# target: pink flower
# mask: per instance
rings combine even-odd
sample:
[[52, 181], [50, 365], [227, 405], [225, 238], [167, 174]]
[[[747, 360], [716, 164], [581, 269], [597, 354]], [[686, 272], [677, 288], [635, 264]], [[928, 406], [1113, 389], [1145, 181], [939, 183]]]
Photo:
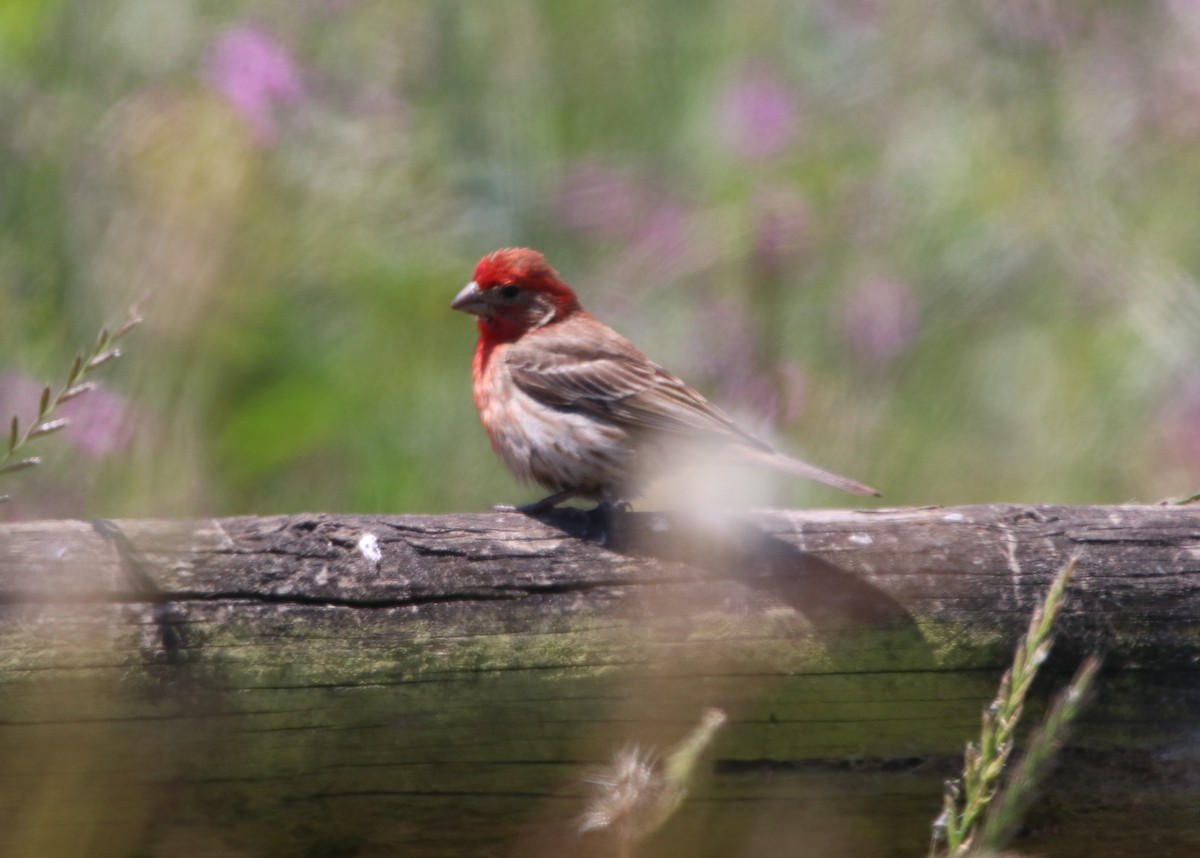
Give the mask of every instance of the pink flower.
[[594, 234], [601, 238], [609, 238], [626, 235], [631, 231], [642, 206], [643, 192], [629, 172], [596, 163], [582, 163], [569, 169], [562, 178], [557, 189], [554, 207], [562, 226], [577, 232]]
[[[592, 162], [583, 162], [566, 170], [553, 196], [553, 209], [561, 228], [622, 249], [625, 261], [640, 260], [652, 264], [659, 273], [653, 279], [668, 278], [693, 264], [694, 244], [691, 240], [694, 217], [693, 208], [667, 191], [641, 180], [635, 170], [612, 167]], [[637, 279], [638, 275], [626, 271], [622, 279]]]
[[768, 434], [779, 415], [790, 421], [803, 409], [804, 373], [798, 365], [790, 364], [783, 368], [783, 397], [770, 373], [764, 371], [759, 353], [758, 339], [760, 335], [744, 301], [712, 297], [701, 308], [701, 329], [712, 333], [697, 345], [701, 348], [695, 359], [715, 388], [717, 399], [725, 405], [752, 413], [758, 420], [752, 431]]
[[920, 319], [918, 302], [910, 286], [903, 281], [886, 277], [870, 277], [856, 284], [843, 300], [841, 310], [841, 326], [855, 354], [863, 364], [886, 365], [905, 351], [913, 342], [918, 331]]
[[638, 225], [637, 237], [633, 247], [653, 258], [656, 258], [670, 265], [681, 263], [688, 256], [689, 246], [689, 225], [690, 212], [683, 204], [667, 199], [659, 201], [644, 217]]
[[810, 207], [805, 197], [796, 190], [786, 187], [764, 187], [755, 193], [753, 200], [753, 248], [755, 257], [763, 266], [772, 271], [779, 271], [786, 267], [786, 263], [800, 254], [810, 246], [813, 236], [813, 219]]
[[[62, 405], [50, 415], [49, 419], [67, 418], [69, 422], [60, 436], [84, 454], [93, 458], [101, 458], [127, 448], [131, 442], [133, 429], [130, 419], [131, 406], [126, 397], [97, 385], [94, 389]], [[26, 431], [37, 414], [38, 404], [43, 386], [31, 377], [17, 373], [0, 373], [0, 420], [6, 428], [14, 415], [21, 421], [22, 432]], [[39, 439], [34, 443], [41, 444], [43, 440]]]
[[717, 136], [729, 152], [745, 160], [762, 160], [781, 154], [793, 143], [797, 135], [799, 112], [794, 95], [775, 77], [763, 68], [747, 70], [727, 85], [718, 98], [716, 113]]
[[263, 145], [272, 145], [278, 136], [274, 112], [276, 105], [296, 102], [304, 95], [295, 64], [290, 54], [265, 32], [245, 25], [227, 32], [214, 42], [203, 61], [202, 76], [205, 83], [225, 98], [250, 125], [257, 141]]
[[1200, 475], [1200, 374], [1194, 374], [1186, 378], [1173, 389], [1158, 415], [1158, 423], [1165, 449], [1171, 458], [1179, 462], [1186, 468]]
[[1081, 29], [1084, 23], [1084, 13], [1068, 4], [1050, 0], [1007, 0], [1001, 3], [982, 3], [978, 7], [990, 21], [997, 32], [1015, 42], [1050, 48], [1063, 48]]
[[84, 454], [92, 458], [101, 458], [128, 448], [133, 438], [133, 422], [131, 418], [131, 406], [126, 397], [98, 386], [90, 392], [63, 404], [58, 410], [57, 415], [71, 420], [62, 435]]

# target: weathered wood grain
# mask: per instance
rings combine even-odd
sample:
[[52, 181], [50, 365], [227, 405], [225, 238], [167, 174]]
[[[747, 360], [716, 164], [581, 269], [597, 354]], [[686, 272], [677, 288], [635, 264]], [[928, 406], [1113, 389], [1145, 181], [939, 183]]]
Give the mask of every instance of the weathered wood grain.
[[1054, 856], [1200, 855], [1200, 745], [1200, 511], [1194, 508], [983, 506], [879, 511], [769, 511], [705, 516], [617, 514], [608, 523], [567, 511], [538, 521], [514, 514], [435, 516], [299, 516], [188, 521], [54, 521], [0, 526], [0, 854], [27, 855], [604, 855], [612, 844], [571, 829], [583, 801], [582, 773], [623, 744], [668, 747], [715, 704], [730, 714], [690, 801], [646, 849], [653, 855], [920, 855], [939, 802], [941, 778], [952, 775], [1013, 646], [1053, 574], [1072, 555], [1080, 560], [1044, 689], [1061, 682], [1084, 653], [1100, 650], [1107, 660], [1099, 697], [1069, 746], [1047, 797], [1031, 819], [1029, 849]]

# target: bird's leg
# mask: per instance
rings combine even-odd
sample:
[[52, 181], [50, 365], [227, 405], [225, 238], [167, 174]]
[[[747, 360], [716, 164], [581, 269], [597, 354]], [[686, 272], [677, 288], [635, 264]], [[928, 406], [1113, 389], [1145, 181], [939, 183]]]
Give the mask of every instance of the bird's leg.
[[550, 495], [538, 501], [532, 503], [514, 507], [510, 506], [497, 506], [493, 508], [497, 511], [514, 511], [523, 513], [527, 515], [539, 515], [549, 511], [559, 504], [584, 494], [585, 490], [578, 488], [569, 488]]
[[614, 524], [614, 516], [618, 513], [628, 513], [631, 509], [631, 504], [615, 495], [606, 491], [597, 505], [583, 513], [600, 545], [607, 545], [612, 537]]

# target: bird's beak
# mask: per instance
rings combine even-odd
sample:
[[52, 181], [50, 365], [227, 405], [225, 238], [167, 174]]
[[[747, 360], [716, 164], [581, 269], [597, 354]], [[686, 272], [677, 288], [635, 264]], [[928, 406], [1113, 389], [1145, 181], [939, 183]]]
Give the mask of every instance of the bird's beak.
[[452, 309], [477, 315], [486, 315], [490, 308], [490, 304], [482, 291], [475, 282], [471, 281], [463, 288], [453, 300], [451, 304]]

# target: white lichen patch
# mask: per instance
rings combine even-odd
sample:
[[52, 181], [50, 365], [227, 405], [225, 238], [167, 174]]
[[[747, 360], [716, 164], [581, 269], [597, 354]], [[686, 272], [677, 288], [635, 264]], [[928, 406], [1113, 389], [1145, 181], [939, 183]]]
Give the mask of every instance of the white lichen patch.
[[377, 537], [373, 534], [368, 532], [363, 534], [357, 544], [357, 549], [364, 558], [374, 566], [377, 567], [382, 559], [382, 554]]

